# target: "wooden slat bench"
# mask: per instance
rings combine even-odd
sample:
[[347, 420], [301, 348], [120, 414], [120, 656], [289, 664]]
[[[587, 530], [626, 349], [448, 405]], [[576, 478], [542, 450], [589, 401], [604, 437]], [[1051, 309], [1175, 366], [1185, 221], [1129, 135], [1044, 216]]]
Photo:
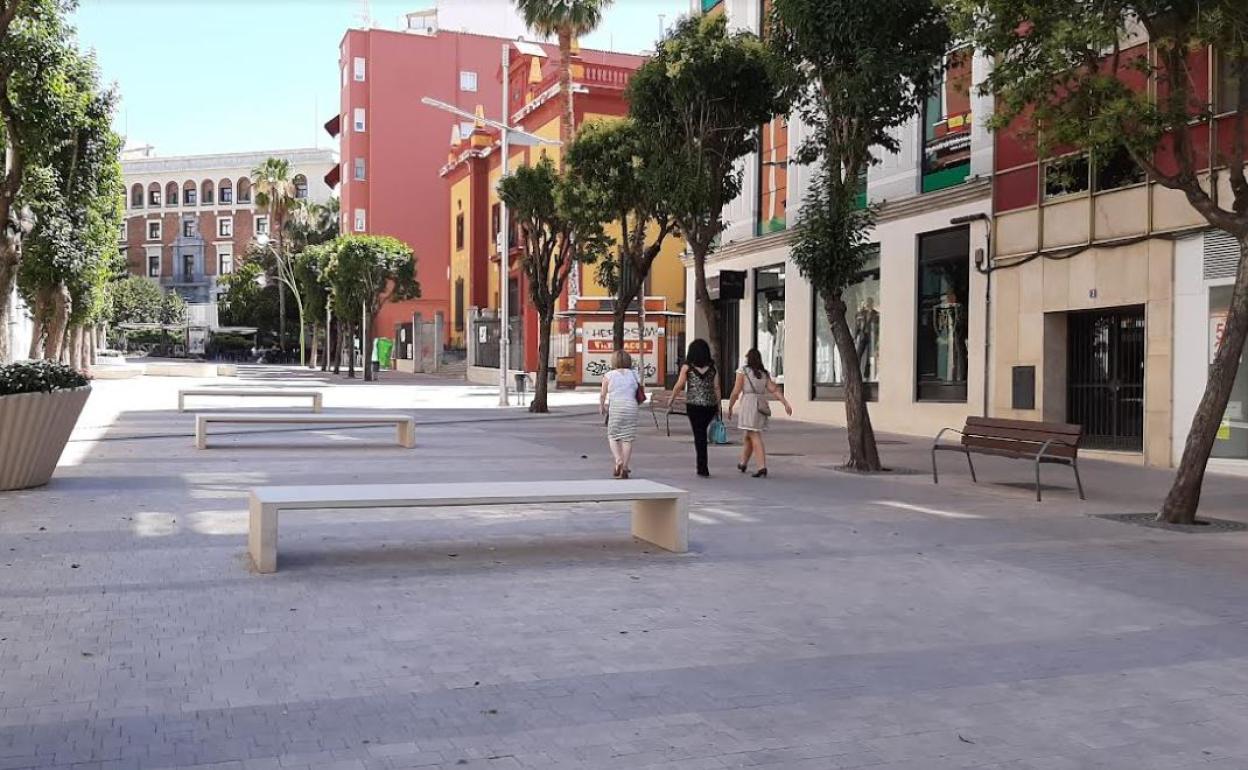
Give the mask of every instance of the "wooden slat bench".
[[686, 396], [684, 392], [677, 393], [672, 402], [672, 408], [669, 412], [667, 408], [668, 399], [672, 397], [672, 391], [666, 390], [654, 394], [650, 399], [649, 406], [656, 429], [660, 429], [658, 418], [660, 410], [665, 414], [666, 430], [666, 436], [671, 436], [670, 418], [672, 414], [687, 415], [686, 402]]
[[236, 413], [225, 412], [196, 415], [195, 448], [203, 449], [207, 448], [207, 429], [209, 424], [217, 423], [253, 425], [290, 424], [326, 425], [392, 425], [396, 427], [398, 443], [407, 449], [415, 446], [415, 430], [414, 419], [409, 415], [389, 413], [358, 413], [310, 414], [243, 412]]
[[312, 399], [312, 412], [317, 413], [322, 412], [322, 392], [313, 390], [254, 389], [224, 388], [198, 388], [178, 390], [178, 407], [179, 413], [185, 411], [185, 401], [187, 396], [207, 397], [212, 396], [233, 397], [286, 398], [299, 399], [308, 398]]
[[[963, 429], [944, 428], [937, 434], [932, 447], [933, 483], [938, 483], [936, 452], [942, 450], [963, 452], [966, 457], [973, 482], [977, 482], [971, 454], [982, 454], [1035, 461], [1036, 499], [1041, 501], [1040, 466], [1044, 463], [1068, 464], [1073, 469], [1080, 499], [1085, 499], [1077, 462], [1078, 451], [1083, 435], [1083, 426], [1073, 424], [976, 417], [968, 417]], [[953, 431], [962, 437], [958, 444], [941, 444], [943, 434]]]
[[288, 511], [326, 509], [401, 508], [574, 503], [632, 501], [631, 530], [634, 537], [673, 552], [682, 553], [687, 550], [687, 494], [684, 490], [645, 480], [554, 481], [445, 483], [380, 485], [339, 485], [259, 487], [251, 490], [248, 550], [258, 573], [271, 573], [277, 571], [277, 543], [279, 515]]

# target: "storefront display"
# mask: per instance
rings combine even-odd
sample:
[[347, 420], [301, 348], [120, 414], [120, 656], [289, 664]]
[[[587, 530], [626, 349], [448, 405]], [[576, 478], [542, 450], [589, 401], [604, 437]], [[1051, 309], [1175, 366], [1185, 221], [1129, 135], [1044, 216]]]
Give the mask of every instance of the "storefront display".
[[[865, 261], [859, 281], [841, 292], [846, 308], [846, 319], [853, 337], [863, 381], [868, 385], [868, 398], [875, 398], [874, 384], [879, 380], [880, 348], [880, 259], [878, 250]], [[844, 366], [836, 346], [822, 298], [819, 298], [814, 309], [815, 349], [814, 383], [815, 398], [843, 398]]]
[[[1235, 381], [1230, 398], [1215, 440], [1211, 456], [1218, 458], [1248, 459], [1248, 357], [1241, 357]], [[1209, 359], [1211, 363], [1216, 353], [1224, 329], [1232, 292], [1232, 286], [1218, 286], [1209, 289]]]

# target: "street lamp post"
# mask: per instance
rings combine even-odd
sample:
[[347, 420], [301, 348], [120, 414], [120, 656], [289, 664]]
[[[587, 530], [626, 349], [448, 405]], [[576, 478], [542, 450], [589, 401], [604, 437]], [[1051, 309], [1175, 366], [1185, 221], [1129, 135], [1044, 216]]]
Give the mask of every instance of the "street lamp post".
[[[487, 119], [431, 97], [421, 98], [423, 104], [478, 122], [499, 130], [501, 138], [500, 184], [509, 174], [509, 155], [512, 142], [520, 146], [561, 145], [561, 141], [538, 136], [509, 126], [510, 50], [512, 43], [508, 42], [502, 45], [502, 122]], [[510, 351], [509, 267], [510, 233], [507, 205], [500, 199], [500, 229], [498, 246], [500, 259], [499, 302], [500, 307], [499, 406], [504, 407], [509, 405], [508, 375]]]

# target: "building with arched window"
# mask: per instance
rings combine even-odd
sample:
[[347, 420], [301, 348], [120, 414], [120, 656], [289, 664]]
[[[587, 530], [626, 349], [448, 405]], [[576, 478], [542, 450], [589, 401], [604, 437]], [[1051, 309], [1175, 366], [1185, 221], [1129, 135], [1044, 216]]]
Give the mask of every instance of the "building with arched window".
[[325, 179], [327, 172], [337, 167], [337, 158], [331, 149], [307, 149], [170, 157], [154, 156], [148, 147], [137, 158], [132, 154], [123, 159], [126, 199], [126, 225], [121, 231], [119, 247], [132, 274], [145, 276], [194, 303], [215, 303], [218, 278], [234, 269], [255, 237], [268, 231], [266, 213], [255, 206], [251, 171], [271, 156], [288, 160], [296, 197], [323, 203], [335, 194]]

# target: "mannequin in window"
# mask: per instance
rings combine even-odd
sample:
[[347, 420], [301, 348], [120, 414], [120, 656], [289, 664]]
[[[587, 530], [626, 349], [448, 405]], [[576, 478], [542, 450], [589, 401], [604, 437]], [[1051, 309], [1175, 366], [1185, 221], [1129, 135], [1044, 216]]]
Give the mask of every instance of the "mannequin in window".
[[945, 346], [947, 357], [945, 364], [945, 380], [949, 382], [960, 382], [966, 380], [967, 354], [966, 342], [967, 326], [966, 313], [963, 305], [959, 300], [955, 291], [951, 289], [945, 292], [940, 303], [933, 308], [934, 322], [937, 333], [938, 346]]
[[859, 306], [855, 316], [854, 333], [855, 345], [863, 380], [871, 381], [874, 374], [872, 365], [875, 357], [878, 344], [879, 328], [879, 312], [875, 309], [875, 298], [868, 295]]

